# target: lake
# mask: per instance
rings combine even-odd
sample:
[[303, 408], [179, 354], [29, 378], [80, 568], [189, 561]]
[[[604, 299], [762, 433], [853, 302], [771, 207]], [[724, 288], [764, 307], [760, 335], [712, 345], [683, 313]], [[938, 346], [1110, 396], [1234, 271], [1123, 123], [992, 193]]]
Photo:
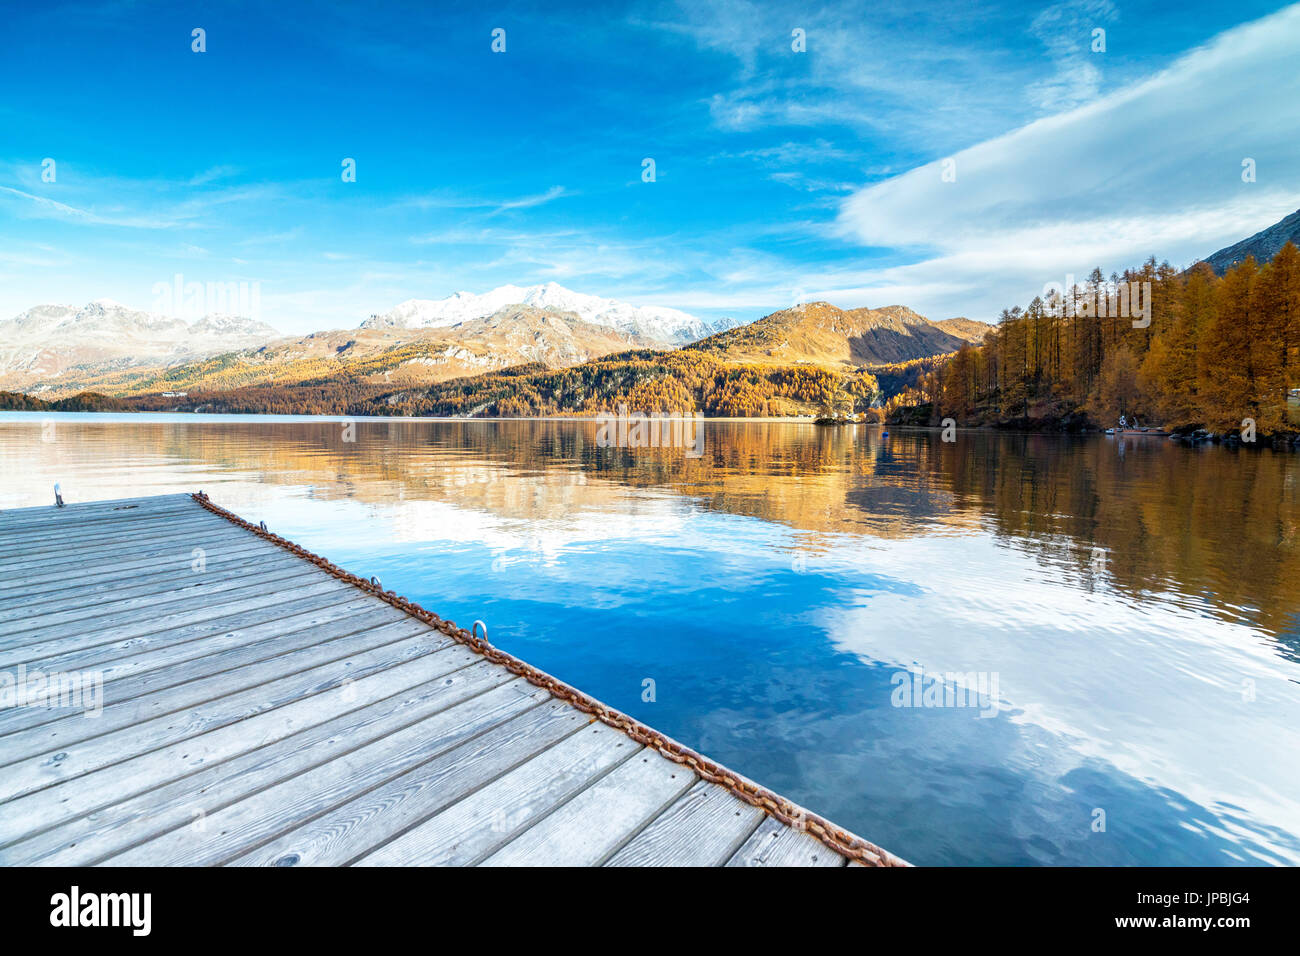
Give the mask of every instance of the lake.
[[68, 502], [203, 490], [216, 502], [465, 626], [482, 618], [495, 644], [919, 864], [1300, 864], [1300, 454], [1179, 446], [1164, 439], [961, 433], [949, 444], [937, 432], [828, 429], [793, 423], [706, 423], [699, 458], [680, 448], [611, 448], [598, 445], [594, 422], [360, 421], [309, 418], [0, 413], [0, 509], [51, 504], [56, 480]]

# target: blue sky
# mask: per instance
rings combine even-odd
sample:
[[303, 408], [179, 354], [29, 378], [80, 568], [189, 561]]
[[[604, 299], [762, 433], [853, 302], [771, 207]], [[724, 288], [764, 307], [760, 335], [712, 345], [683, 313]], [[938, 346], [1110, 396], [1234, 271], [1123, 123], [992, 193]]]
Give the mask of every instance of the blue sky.
[[[1164, 4], [1093, 0], [1054, 5], [727, 3], [570, 5], [314, 4], [35, 4], [10, 7], [0, 60], [0, 318], [46, 301], [79, 304], [102, 296], [150, 309], [157, 282], [259, 282], [262, 319], [288, 332], [349, 326], [402, 300], [546, 281], [634, 302], [751, 319], [807, 298], [823, 298], [845, 307], [907, 304], [936, 319], [960, 314], [986, 320], [1072, 274], [1123, 268], [1153, 254], [1183, 265], [1300, 208], [1300, 8], [1253, 2]], [[357, 160], [357, 182], [341, 181], [343, 158]], [[207, 52], [191, 52], [193, 28], [206, 30]], [[492, 29], [505, 29], [506, 53], [492, 53]], [[791, 50], [793, 29], [806, 31], [806, 53]], [[656, 182], [641, 181], [644, 158], [655, 159]], [[1242, 159], [1255, 160], [1256, 181], [1242, 182]], [[1106, 51], [1090, 50], [1095, 28], [1106, 30]], [[43, 159], [55, 159], [55, 182], [42, 181]]]

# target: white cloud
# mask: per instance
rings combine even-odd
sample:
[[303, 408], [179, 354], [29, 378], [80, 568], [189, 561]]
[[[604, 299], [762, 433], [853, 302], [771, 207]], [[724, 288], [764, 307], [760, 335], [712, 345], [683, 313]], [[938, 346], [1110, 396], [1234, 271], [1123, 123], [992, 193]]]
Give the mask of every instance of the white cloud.
[[[732, 80], [703, 98], [715, 127], [728, 132], [760, 131], [779, 126], [848, 128], [871, 137], [887, 137], [890, 144], [966, 144], [1006, 127], [1007, 118], [1030, 115], [1023, 86], [1043, 74], [1045, 62], [990, 37], [1014, 38], [1028, 26], [1028, 15], [1017, 9], [993, 9], [976, 20], [958, 0], [921, 5], [894, 0], [873, 4], [869, 11], [847, 0], [831, 0], [812, 6], [787, 0], [755, 4], [742, 0], [703, 4], [680, 1], [671, 19], [646, 24], [692, 41], [698, 49], [730, 56], [737, 68]], [[791, 47], [793, 27], [805, 30], [806, 52], [796, 54]]]
[[487, 210], [489, 215], [511, 210], [529, 208], [545, 204], [562, 197], [574, 195], [564, 187], [556, 185], [539, 194], [528, 195], [512, 199], [491, 199], [475, 195], [467, 195], [445, 190], [440, 192], [408, 197], [394, 204], [398, 208], [472, 210]]
[[719, 154], [718, 159], [748, 159], [767, 165], [781, 167], [848, 161], [854, 158], [854, 154], [848, 150], [841, 148], [824, 138], [814, 140], [794, 142], [789, 141], [771, 146], [746, 150], [740, 152]]
[[529, 208], [544, 204], [566, 195], [565, 188], [557, 185], [552, 187], [543, 193], [501, 203], [495, 211], [499, 212], [517, 209]]
[[[1300, 5], [1227, 32], [1145, 81], [955, 154], [956, 182], [943, 182], [941, 160], [858, 191], [842, 206], [838, 227], [846, 237], [870, 246], [913, 247], [928, 254], [918, 263], [867, 274], [857, 291], [914, 288], [921, 311], [991, 318], [1003, 307], [1024, 302], [1067, 273], [1083, 274], [1098, 265], [1108, 272], [1139, 263], [1150, 255], [1182, 265], [1269, 225], [1300, 207], [1300, 72], [1295, 69], [1295, 52], [1300, 42]], [[1243, 183], [1241, 163], [1247, 156], [1258, 163], [1258, 182]]]
[[228, 165], [216, 165], [196, 175], [189, 180], [189, 185], [204, 185], [220, 179], [228, 178], [238, 174], [239, 168]]

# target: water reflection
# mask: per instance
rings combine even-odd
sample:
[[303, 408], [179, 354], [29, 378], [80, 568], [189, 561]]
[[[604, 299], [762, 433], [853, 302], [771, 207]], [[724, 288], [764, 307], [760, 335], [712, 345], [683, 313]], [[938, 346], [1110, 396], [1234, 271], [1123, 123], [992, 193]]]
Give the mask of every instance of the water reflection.
[[[36, 416], [0, 416], [0, 508], [46, 503], [56, 479], [72, 501], [204, 489], [217, 501], [457, 620], [487, 619], [495, 642], [918, 862], [1168, 863], [1300, 862], [1300, 739], [1296, 458], [1287, 454], [1180, 448], [1164, 440], [965, 434], [947, 445], [936, 434], [771, 424], [707, 424], [703, 458], [686, 458], [679, 449], [599, 449], [593, 424], [573, 422], [358, 422], [353, 443], [337, 421], [53, 416], [52, 436]], [[966, 708], [891, 707], [892, 676], [905, 669], [997, 675], [1001, 709], [992, 720]], [[642, 700], [645, 679], [655, 681], [655, 701]]]

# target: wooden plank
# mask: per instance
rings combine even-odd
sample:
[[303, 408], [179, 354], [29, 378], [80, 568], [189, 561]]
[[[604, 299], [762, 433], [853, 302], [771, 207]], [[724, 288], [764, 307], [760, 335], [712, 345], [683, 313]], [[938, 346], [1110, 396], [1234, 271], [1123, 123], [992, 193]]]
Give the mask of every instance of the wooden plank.
[[26, 529], [17, 529], [0, 522], [0, 554], [7, 560], [17, 553], [29, 550], [35, 551], [65, 547], [78, 542], [92, 543], [107, 538], [117, 537], [133, 529], [161, 530], [174, 525], [195, 525], [203, 523], [226, 522], [219, 516], [191, 505], [164, 512], [157, 512], [137, 519], [106, 518], [90, 521], [81, 521], [57, 525], [35, 525]]
[[12, 530], [32, 526], [58, 527], [64, 524], [72, 525], [90, 520], [98, 520], [106, 517], [115, 519], [175, 508], [180, 506], [199, 507], [188, 494], [153, 495], [134, 498], [86, 502], [65, 500], [64, 508], [55, 507], [52, 485], [49, 503], [0, 511], [0, 530]]
[[65, 505], [61, 509], [54, 504], [53, 484], [51, 484], [49, 498], [37, 504], [0, 511], [0, 527], [6, 522], [17, 524], [45, 520], [80, 520], [107, 515], [122, 516], [140, 515], [181, 506], [198, 507], [191, 494], [182, 492], [165, 493], [126, 498], [106, 499], [79, 499], [64, 492]]
[[8, 509], [0, 513], [7, 518], [17, 519], [26, 516], [33, 516], [48, 512], [57, 515], [67, 511], [118, 510], [129, 506], [133, 508], [160, 507], [175, 501], [192, 501], [191, 494], [184, 492], [171, 492], [121, 498], [107, 499], [79, 498], [73, 497], [67, 501], [64, 509], [57, 509], [50, 503], [44, 502], [40, 504]]
[[282, 739], [349, 710], [355, 710], [425, 682], [439, 679], [478, 658], [471, 651], [455, 648], [427, 655], [344, 684], [341, 680], [294, 701], [190, 737], [179, 742], [104, 766], [98, 773], [68, 779], [68, 786], [50, 786], [7, 801], [0, 816], [0, 847], [29, 834], [149, 790], [215, 764]]
[[[270, 659], [196, 678], [103, 707], [98, 717], [89, 720], [79, 713], [69, 714], [51, 722], [15, 731], [0, 738], [0, 759], [10, 764], [29, 756], [56, 751], [69, 751], [74, 744], [103, 737], [123, 728], [132, 728], [135, 733], [145, 733], [149, 721], [192, 708], [209, 712], [213, 702], [231, 698], [242, 691], [270, 686], [273, 682], [313, 671], [332, 663], [347, 662], [351, 657], [410, 638], [431, 636], [425, 624], [409, 618], [386, 625], [374, 626], [288, 652]], [[453, 645], [451, 637], [427, 645], [426, 654]]]
[[469, 651], [458, 646], [430, 654], [431, 649], [441, 645], [443, 635], [427, 631], [418, 636], [395, 642], [209, 702], [186, 713], [165, 715], [61, 749], [48, 748], [39, 754], [7, 762], [0, 773], [0, 801], [19, 796], [190, 738], [305, 699], [367, 676], [378, 674], [418, 657], [440, 657], [448, 670], [465, 665]]
[[776, 867], [839, 867], [845, 865], [846, 859], [808, 834], [792, 828], [771, 817], [766, 817], [755, 832], [727, 862], [725, 866]]
[[76, 648], [108, 644], [130, 638], [191, 626], [214, 625], [220, 629], [218, 622], [246, 611], [264, 611], [282, 602], [340, 593], [350, 585], [331, 579], [299, 586], [279, 593], [249, 595], [244, 592], [232, 592], [235, 596], [232, 600], [213, 605], [119, 626], [84, 629], [73, 627], [61, 628], [59, 634], [35, 643], [25, 643], [11, 649], [0, 649], [0, 667], [25, 663], [29, 665]]
[[97, 528], [109, 524], [127, 524], [154, 519], [169, 515], [212, 514], [190, 498], [187, 494], [173, 498], [149, 498], [134, 505], [104, 502], [104, 507], [85, 505], [66, 505], [60, 509], [52, 504], [16, 511], [0, 511], [0, 536], [16, 536], [42, 532], [54, 535], [65, 535], [83, 528]]
[[168, 595], [194, 586], [206, 580], [232, 578], [236, 574], [260, 574], [278, 567], [301, 566], [303, 562], [294, 556], [283, 552], [279, 554], [254, 554], [251, 560], [229, 568], [214, 568], [208, 563], [202, 571], [189, 570], [137, 576], [134, 583], [117, 579], [95, 587], [73, 585], [61, 593], [47, 593], [43, 601], [30, 596], [22, 601], [0, 602], [0, 623], [7, 623], [83, 608], [98, 608], [110, 602], [148, 595]]
[[[180, 552], [163, 561], [147, 562], [138, 567], [125, 570], [112, 569], [104, 572], [89, 568], [76, 575], [59, 572], [53, 577], [42, 581], [30, 579], [12, 584], [0, 592], [0, 606], [6, 609], [32, 606], [46, 599], [53, 601], [74, 598], [88, 598], [96, 594], [110, 593], [120, 584], [132, 582], [139, 584], [178, 575], [194, 575], [192, 549], [188, 552]], [[285, 556], [286, 552], [255, 537], [214, 549], [205, 549], [206, 573], [234, 569], [246, 561]]]
[[644, 750], [620, 765], [533, 826], [525, 830], [480, 864], [486, 866], [598, 866], [699, 780], [693, 772], [660, 756], [649, 749]]
[[312, 595], [273, 606], [279, 618], [271, 618], [260, 608], [206, 620], [183, 627], [142, 635], [135, 635], [114, 642], [86, 647], [73, 645], [59, 654], [44, 657], [27, 663], [46, 672], [101, 669], [105, 674], [131, 668], [131, 658], [159, 649], [175, 649], [187, 659], [195, 655], [188, 650], [234, 646], [243, 640], [252, 641], [275, 633], [282, 621], [286, 628], [301, 627], [305, 616], [332, 613], [358, 601], [367, 602], [367, 597], [357, 597], [355, 589], [341, 589], [324, 595]]
[[[330, 761], [473, 697], [478, 687], [461, 682], [461, 675], [480, 670], [471, 666], [436, 680], [423, 683], [222, 762], [212, 763], [195, 772], [131, 797], [83, 814], [0, 849], [0, 865], [91, 865], [184, 825], [206, 830], [206, 818], [221, 808]], [[543, 702], [550, 695], [518, 677], [484, 690], [479, 710], [488, 711], [515, 701], [525, 701], [521, 706]], [[493, 667], [490, 672], [504, 679], [512, 676]], [[77, 786], [76, 781], [60, 787]]]
[[217, 596], [243, 589], [291, 586], [293, 582], [329, 578], [325, 572], [301, 561], [286, 560], [270, 566], [263, 566], [256, 571], [243, 570], [239, 575], [209, 575], [204, 572], [193, 572], [193, 581], [181, 586], [177, 583], [163, 589], [86, 606], [54, 611], [43, 608], [38, 617], [0, 622], [0, 646], [12, 646], [8, 640], [23, 634], [40, 636], [61, 625], [74, 623], [83, 628], [93, 628], [110, 621], [115, 625], [139, 619], [141, 614], [156, 616], [176, 607], [204, 603]]
[[558, 741], [581, 732], [587, 725], [587, 718], [566, 704], [553, 699], [422, 765], [408, 770], [384, 785], [351, 800], [231, 862], [237, 865], [287, 865], [314, 866], [347, 864], [430, 817]]
[[[230, 535], [211, 532], [204, 540], [194, 542], [192, 547], [175, 547], [162, 549], [156, 554], [135, 554], [111, 560], [100, 560], [87, 567], [63, 566], [11, 579], [14, 583], [0, 586], [0, 599], [23, 593], [38, 593], [50, 586], [83, 576], [121, 574], [142, 569], [160, 571], [170, 568], [188, 567], [194, 559], [193, 549], [200, 546], [209, 556], [227, 547], [244, 546], [248, 537], [236, 529]], [[268, 552], [277, 547], [269, 542], [262, 542]]]
[[48, 644], [68, 637], [83, 639], [93, 634], [95, 640], [104, 640], [114, 636], [141, 632], [145, 633], [224, 613], [221, 608], [246, 602], [265, 592], [288, 594], [293, 591], [326, 584], [349, 588], [346, 583], [313, 566], [300, 562], [297, 567], [291, 567], [267, 584], [254, 574], [230, 576], [236, 587], [212, 593], [207, 600], [161, 606], [156, 614], [149, 614], [149, 607], [138, 607], [107, 618], [57, 620], [45, 626], [0, 635], [0, 656], [33, 644]]
[[[299, 615], [289, 621], [275, 621], [255, 641], [205, 639], [134, 655], [92, 669], [73, 667], [49, 668], [46, 673], [92, 672], [102, 680], [102, 705], [106, 707], [133, 700], [169, 687], [180, 686], [219, 673], [266, 661], [298, 650], [404, 619], [405, 615], [393, 610], [393, 615], [376, 614], [372, 602], [357, 601], [327, 609], [324, 614], [311, 613]], [[0, 751], [5, 747], [4, 736], [31, 727], [45, 725], [69, 715], [61, 708], [31, 705], [0, 710]]]
[[185, 528], [206, 527], [229, 523], [217, 515], [198, 509], [189, 509], [152, 516], [146, 519], [127, 521], [105, 521], [98, 524], [54, 534], [44, 531], [32, 531], [20, 534], [7, 532], [0, 526], [0, 559], [6, 562], [24, 554], [61, 552], [78, 547], [89, 547], [118, 539], [131, 532], [146, 532], [153, 533]]
[[473, 865], [588, 785], [642, 749], [622, 733], [597, 722], [561, 740], [522, 765], [483, 786], [436, 815], [356, 861], [360, 866], [418, 865]]
[[0, 573], [7, 576], [32, 567], [65, 567], [76, 564], [88, 565], [105, 558], [112, 558], [117, 553], [128, 553], [152, 544], [168, 542], [182, 542], [188, 537], [211, 534], [223, 535], [238, 530], [214, 517], [191, 520], [183, 524], [165, 523], [156, 528], [118, 529], [117, 533], [92, 539], [63, 542], [47, 542], [37, 545], [22, 547], [0, 558]]
[[11, 564], [2, 570], [6, 581], [42, 583], [97, 570], [104, 566], [139, 565], [147, 559], [183, 554], [192, 561], [196, 549], [208, 551], [246, 542], [249, 537], [237, 529], [210, 527], [203, 531], [173, 536], [165, 535], [153, 536], [98, 549], [88, 549], [75, 555], [54, 560], [33, 559], [25, 565]]
[[613, 866], [721, 866], [752, 835], [764, 816], [761, 810], [738, 799], [723, 787], [701, 780], [612, 857], [607, 864]]
[[[361, 629], [345, 618], [357, 618], [372, 627], [408, 618], [404, 613], [388, 607], [376, 607], [374, 600], [343, 589], [324, 598], [312, 597], [276, 606], [277, 617], [269, 618], [260, 611], [204, 623], [200, 629], [178, 629], [84, 649], [74, 649], [62, 655], [40, 659], [35, 665], [44, 672], [93, 671], [102, 676], [107, 692], [122, 693], [113, 682], [146, 674], [162, 667], [172, 672], [165, 675], [177, 684], [208, 664], [204, 659], [212, 655], [215, 663], [234, 659], [234, 652], [249, 651], [252, 661], [271, 643], [280, 638], [299, 640], [298, 632], [323, 625], [345, 626], [341, 634]], [[0, 727], [9, 726], [7, 715], [0, 713]], [[160, 677], [147, 678], [150, 685], [156, 687]], [[196, 661], [193, 668], [178, 666]]]
[[171, 577], [168, 583], [132, 597], [121, 597], [111, 594], [91, 604], [56, 610], [45, 607], [37, 600], [32, 601], [40, 612], [35, 625], [9, 620], [0, 625], [0, 644], [8, 645], [10, 639], [25, 631], [40, 629], [52, 633], [62, 624], [83, 619], [89, 613], [94, 617], [113, 616], [116, 623], [127, 623], [131, 618], [131, 614], [149, 606], [173, 605], [194, 594], [213, 593], [212, 589], [224, 591], [255, 586], [261, 579], [318, 576], [323, 578], [332, 576], [306, 562], [291, 559], [268, 566], [263, 564], [260, 571], [250, 571], [241, 566], [214, 572], [190, 570], [188, 578]]
[[[189, 828], [168, 833], [108, 859], [109, 865], [214, 865], [255, 848], [267, 841], [393, 779], [408, 768], [418, 767], [541, 703], [536, 698], [516, 692], [487, 698], [476, 696], [301, 775], [269, 787], [241, 801], [207, 814], [202, 835], [197, 835]], [[453, 675], [474, 689], [500, 680], [501, 670], [481, 661]]]
[[80, 549], [62, 552], [56, 556], [26, 553], [18, 556], [0, 566], [0, 572], [7, 576], [21, 575], [24, 571], [66, 569], [92, 566], [102, 561], [116, 561], [202, 547], [204, 541], [231, 541], [247, 538], [247, 533], [229, 524], [219, 525], [204, 521], [201, 527], [179, 529], [156, 533], [132, 531], [125, 535]]

